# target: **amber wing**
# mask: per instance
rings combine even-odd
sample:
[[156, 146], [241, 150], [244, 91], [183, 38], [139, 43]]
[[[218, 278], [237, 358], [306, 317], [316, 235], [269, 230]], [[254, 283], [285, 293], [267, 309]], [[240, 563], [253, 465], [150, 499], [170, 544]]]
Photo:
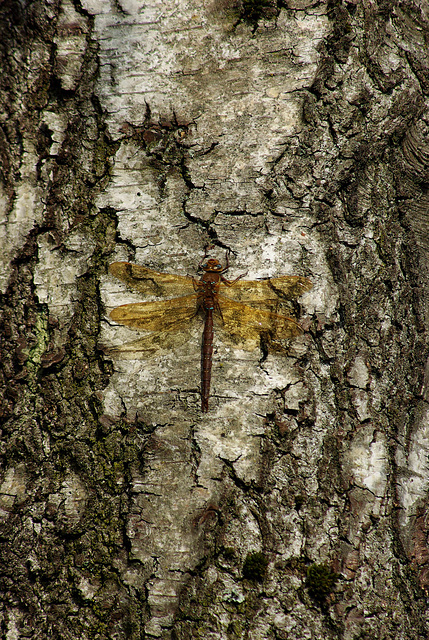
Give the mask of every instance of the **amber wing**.
[[116, 322], [123, 324], [132, 328], [148, 331], [179, 331], [185, 323], [189, 323], [196, 314], [196, 310], [197, 298], [196, 293], [192, 295], [160, 301], [155, 301], [127, 304], [117, 307], [110, 313], [110, 317]]
[[223, 296], [219, 295], [219, 302], [222, 313], [223, 322], [220, 324], [220, 328], [227, 333], [238, 346], [244, 349], [250, 350], [256, 347], [260, 342], [260, 337], [265, 334], [272, 340], [286, 340], [297, 336], [303, 333], [302, 327], [294, 320], [284, 315], [270, 312], [266, 310], [254, 308], [244, 304], [228, 299]]
[[124, 359], [147, 359], [164, 352], [168, 353], [173, 351], [190, 339], [192, 335], [190, 327], [184, 327], [179, 333], [165, 332], [153, 332], [141, 337], [136, 340], [128, 342], [116, 347], [105, 349], [106, 354]]
[[131, 342], [109, 350], [110, 354], [127, 358], [150, 357], [160, 350], [171, 350], [186, 342], [191, 336], [192, 321], [196, 316], [196, 307], [197, 299], [196, 294], [162, 301], [127, 304], [117, 307], [109, 315], [114, 321], [132, 328], [151, 332], [151, 333]]
[[221, 285], [220, 292], [227, 297], [239, 302], [255, 304], [259, 306], [271, 306], [270, 302], [280, 299], [293, 300], [299, 297], [311, 289], [313, 285], [309, 279], [299, 276], [283, 276], [262, 280], [253, 281], [247, 280], [239, 280], [231, 286], [224, 284]]
[[123, 262], [114, 262], [109, 267], [110, 273], [127, 284], [131, 288], [147, 296], [168, 297], [183, 296], [190, 294], [194, 291], [193, 281], [190, 277], [158, 272], [144, 266]]

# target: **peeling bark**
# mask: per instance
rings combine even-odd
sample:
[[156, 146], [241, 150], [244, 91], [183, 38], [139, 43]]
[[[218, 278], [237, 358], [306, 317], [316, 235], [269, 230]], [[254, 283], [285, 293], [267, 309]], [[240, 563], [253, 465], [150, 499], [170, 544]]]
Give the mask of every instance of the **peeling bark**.
[[[411, 640], [428, 637], [429, 548], [427, 427], [428, 217], [428, 11], [414, 1], [214, 0], [160, 0], [5, 2], [0, 6], [0, 198], [3, 214], [0, 284], [2, 293], [0, 518], [1, 524], [0, 623], [4, 638], [100, 638], [231, 639], [374, 638]], [[200, 335], [151, 360], [108, 358], [103, 350], [139, 336], [108, 319], [109, 309], [141, 298], [107, 274], [108, 263], [124, 259], [176, 274], [194, 274], [207, 244], [219, 259], [232, 250], [231, 279], [247, 270], [249, 279], [293, 273], [311, 278], [315, 287], [287, 311], [298, 315], [307, 333], [280, 351], [243, 352], [216, 341], [210, 411], [202, 416], [199, 397]]]

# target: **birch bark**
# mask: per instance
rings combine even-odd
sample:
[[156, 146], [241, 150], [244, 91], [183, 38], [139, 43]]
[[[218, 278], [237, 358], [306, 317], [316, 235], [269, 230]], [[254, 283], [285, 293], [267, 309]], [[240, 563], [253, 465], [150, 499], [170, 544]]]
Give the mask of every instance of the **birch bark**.
[[[428, 636], [429, 551], [427, 370], [428, 126], [428, 10], [421, 2], [281, 0], [119, 0], [57, 0], [19, 4], [6, 0], [0, 8], [1, 87], [0, 159], [2, 335], [1, 383], [3, 388], [0, 511], [2, 531], [0, 624], [6, 638], [97, 638], [234, 639], [373, 638], [412, 640]], [[179, 275], [193, 274], [208, 244], [217, 259], [232, 251], [230, 278], [246, 271], [248, 279], [290, 274], [308, 276], [315, 286], [295, 307], [307, 332], [283, 353], [243, 352], [216, 341], [209, 413], [201, 415], [199, 393], [200, 335], [152, 360], [111, 360], [102, 350], [138, 336], [108, 319], [110, 308], [141, 299], [106, 272], [109, 263], [121, 259]]]

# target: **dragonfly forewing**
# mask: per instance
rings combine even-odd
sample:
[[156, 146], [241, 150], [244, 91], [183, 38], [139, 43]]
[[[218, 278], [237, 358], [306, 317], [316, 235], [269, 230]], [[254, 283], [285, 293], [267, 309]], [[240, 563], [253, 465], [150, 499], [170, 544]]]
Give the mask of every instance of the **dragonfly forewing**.
[[147, 267], [124, 262], [114, 262], [109, 267], [110, 273], [125, 283], [131, 288], [147, 296], [168, 297], [183, 296], [189, 294], [194, 290], [193, 281], [190, 277], [158, 272]]

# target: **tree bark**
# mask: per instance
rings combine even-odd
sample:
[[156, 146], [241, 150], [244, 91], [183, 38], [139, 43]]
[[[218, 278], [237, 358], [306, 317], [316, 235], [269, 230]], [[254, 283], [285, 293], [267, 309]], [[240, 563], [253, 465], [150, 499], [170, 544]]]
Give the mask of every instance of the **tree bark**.
[[[17, 2], [5, 0], [0, 7], [2, 260], [1, 429], [0, 511], [2, 550], [0, 557], [1, 629], [5, 638], [124, 638], [289, 640], [366, 638], [411, 640], [428, 637], [429, 549], [428, 377], [428, 125], [429, 16], [427, 4], [411, 0], [330, 0], [154, 0]], [[209, 413], [200, 413], [200, 333], [149, 360], [111, 358], [106, 350], [138, 337], [134, 331], [115, 325], [107, 314], [113, 307], [142, 299], [107, 272], [111, 261], [130, 261], [173, 274], [194, 275], [206, 248], [222, 262], [231, 251], [229, 279], [246, 272], [249, 279], [291, 274], [309, 277], [315, 287], [288, 310], [301, 321], [306, 333], [279, 351], [233, 349], [216, 335]]]

